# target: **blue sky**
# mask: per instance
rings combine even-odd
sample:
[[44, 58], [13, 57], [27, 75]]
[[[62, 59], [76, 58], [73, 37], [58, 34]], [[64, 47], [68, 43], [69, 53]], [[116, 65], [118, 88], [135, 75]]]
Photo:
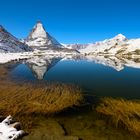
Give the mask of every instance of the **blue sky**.
[[52, 35], [59, 41], [65, 43], [87, 43], [96, 41], [101, 40], [115, 36], [117, 34], [121, 33], [125, 35], [129, 38], [136, 38], [140, 37], [140, 0], [0, 0], [0, 24], [2, 25], [9, 31], [14, 35], [19, 38], [26, 38], [33, 26], [37, 20], [41, 20], [45, 27], [48, 32]]

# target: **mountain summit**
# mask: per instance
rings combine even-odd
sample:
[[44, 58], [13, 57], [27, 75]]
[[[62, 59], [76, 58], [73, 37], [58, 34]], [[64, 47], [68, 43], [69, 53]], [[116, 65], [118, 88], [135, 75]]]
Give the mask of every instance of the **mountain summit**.
[[41, 47], [45, 48], [52, 47], [58, 47], [62, 46], [59, 42], [46, 32], [44, 27], [43, 26], [43, 25], [39, 20], [33, 28], [31, 32], [27, 38], [26, 41], [25, 41], [28, 46], [37, 47]]
[[41, 22], [39, 20], [36, 25], [34, 27], [32, 31], [28, 37], [28, 39], [34, 39], [41, 38], [45, 38], [43, 39], [47, 38], [47, 34]]
[[123, 34], [119, 34], [117, 35], [113, 38], [111, 39], [113, 40], [120, 41], [124, 41], [128, 40]]

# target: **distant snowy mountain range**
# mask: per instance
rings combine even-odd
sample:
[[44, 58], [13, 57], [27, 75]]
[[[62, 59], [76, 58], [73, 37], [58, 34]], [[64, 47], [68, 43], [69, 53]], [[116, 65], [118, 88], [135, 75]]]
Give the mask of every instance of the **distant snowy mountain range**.
[[120, 34], [110, 39], [106, 39], [106, 40], [94, 43], [86, 44], [62, 44], [60, 43], [53, 37], [48, 33], [45, 30], [41, 22], [37, 22], [37, 24], [35, 25], [27, 38], [21, 41], [9, 33], [4, 27], [0, 26], [0, 52], [21, 52], [35, 50], [35, 49], [44, 51], [48, 50], [68, 52], [80, 52], [81, 54], [88, 55], [102, 54], [105, 55], [118, 55], [116, 56], [123, 55], [140, 55], [140, 39], [127, 39], [124, 35]]
[[63, 44], [65, 47], [77, 49], [80, 53], [88, 55], [98, 54], [115, 55], [140, 55], [140, 39], [130, 39], [130, 40], [125, 37], [124, 35], [120, 34], [118, 34], [118, 35], [110, 39], [106, 39], [106, 40], [94, 43], [86, 44], [67, 44], [69, 45]]

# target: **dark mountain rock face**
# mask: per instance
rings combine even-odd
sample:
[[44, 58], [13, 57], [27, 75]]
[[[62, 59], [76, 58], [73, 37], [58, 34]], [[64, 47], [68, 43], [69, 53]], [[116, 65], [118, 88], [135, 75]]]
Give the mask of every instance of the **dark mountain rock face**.
[[30, 47], [29, 47], [23, 43], [21, 42], [15, 37], [11, 34], [5, 29], [4, 28], [4, 27], [0, 25], [0, 52], [20, 52], [29, 51], [31, 50]]

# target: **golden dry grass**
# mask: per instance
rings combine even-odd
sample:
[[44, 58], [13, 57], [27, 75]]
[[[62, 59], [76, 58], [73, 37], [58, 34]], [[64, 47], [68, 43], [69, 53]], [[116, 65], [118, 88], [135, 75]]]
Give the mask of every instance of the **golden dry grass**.
[[[0, 90], [0, 111], [3, 109], [12, 115], [19, 114], [23, 113], [23, 112], [27, 114], [32, 113], [40, 113], [49, 114], [53, 113], [58, 112], [68, 107], [70, 107], [74, 105], [78, 105], [82, 98], [81, 92], [80, 89], [69, 86], [62, 84], [52, 84], [45, 86], [38, 85], [30, 86], [32, 85], [13, 86], [11, 87], [13, 88], [6, 87], [8, 88], [4, 91], [3, 89], [2, 93]], [[11, 109], [12, 107], [12, 111]]]
[[0, 65], [0, 116], [4, 116], [11, 115], [18, 121], [19, 121], [23, 124], [25, 129], [31, 128], [38, 117], [42, 116], [43, 115], [51, 115], [55, 113], [60, 112], [70, 107], [72, 107], [76, 105], [79, 105], [83, 98], [82, 92], [80, 88], [72, 85], [61, 84], [59, 83], [51, 84], [45, 83], [31, 84], [19, 83], [21, 84], [13, 83], [8, 79], [8, 73], [10, 66], [8, 63], [7, 65], [3, 66], [4, 65]]
[[101, 103], [96, 107], [96, 111], [104, 116], [106, 116], [111, 123], [117, 127], [123, 127], [137, 136], [139, 136], [140, 138], [140, 101], [136, 101], [120, 99], [107, 98], [103, 98], [101, 101]]
[[81, 93], [82, 91], [78, 87], [70, 85], [60, 84], [31, 84], [33, 85], [27, 84], [23, 84], [17, 85], [7, 81], [1, 81], [0, 84], [0, 115], [4, 116], [11, 115], [23, 124], [26, 128], [30, 128], [31, 127], [34, 120], [33, 121], [33, 116], [42, 115], [50, 115], [55, 113], [60, 112], [70, 107], [72, 107], [76, 105], [80, 105], [80, 103], [83, 99], [83, 95]]

